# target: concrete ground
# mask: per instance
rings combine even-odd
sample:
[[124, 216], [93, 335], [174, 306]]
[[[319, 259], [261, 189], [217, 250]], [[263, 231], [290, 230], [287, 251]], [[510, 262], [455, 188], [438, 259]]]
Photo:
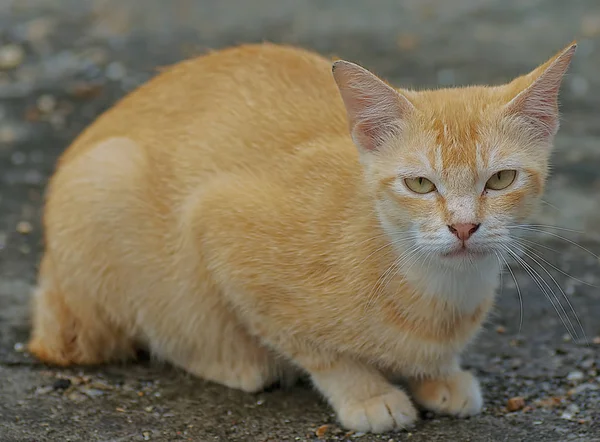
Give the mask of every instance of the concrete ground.
[[[600, 441], [600, 260], [600, 218], [600, 5], [597, 0], [382, 0], [361, 1], [233, 0], [0, 0], [0, 441], [279, 441], [304, 440], [419, 441]], [[543, 212], [535, 222], [543, 232], [532, 237], [532, 252], [548, 271], [537, 269], [568, 311], [571, 301], [589, 342], [572, 340], [549, 302], [528, 273], [512, 265], [523, 299], [523, 324], [519, 332], [520, 312], [517, 290], [510, 273], [506, 271], [498, 305], [483, 334], [465, 355], [466, 364], [481, 376], [486, 402], [484, 414], [463, 421], [426, 415], [414, 430], [377, 436], [346, 433], [337, 426], [331, 411], [306, 384], [249, 396], [195, 379], [177, 370], [144, 360], [126, 365], [64, 370], [41, 365], [22, 351], [28, 336], [28, 301], [40, 253], [40, 210], [44, 186], [58, 155], [84, 126], [121, 96], [156, 73], [157, 67], [215, 48], [241, 42], [266, 40], [299, 44], [362, 63], [398, 85], [415, 87], [505, 81], [536, 66], [576, 37], [581, 44], [562, 93], [563, 123], [557, 142], [554, 167]], [[550, 274], [564, 290], [566, 299], [555, 286]], [[578, 327], [574, 314], [569, 319]]]

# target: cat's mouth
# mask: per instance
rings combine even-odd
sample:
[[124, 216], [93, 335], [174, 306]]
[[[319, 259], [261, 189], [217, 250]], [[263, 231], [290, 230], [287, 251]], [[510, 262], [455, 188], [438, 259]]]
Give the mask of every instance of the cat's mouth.
[[442, 254], [443, 257], [450, 258], [479, 257], [483, 256], [487, 254], [487, 252], [480, 250], [476, 250], [472, 248], [469, 248], [463, 245], [459, 248], [453, 250], [449, 252], [443, 253]]

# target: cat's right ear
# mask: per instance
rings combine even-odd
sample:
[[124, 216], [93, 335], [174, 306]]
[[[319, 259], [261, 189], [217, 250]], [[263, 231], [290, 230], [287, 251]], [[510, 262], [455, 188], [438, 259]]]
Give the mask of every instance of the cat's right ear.
[[415, 108], [405, 97], [367, 70], [353, 63], [345, 61], [335, 61], [332, 68], [333, 75], [346, 108], [348, 120], [353, 141], [361, 150], [369, 152], [376, 151], [388, 140], [401, 131], [406, 114]]

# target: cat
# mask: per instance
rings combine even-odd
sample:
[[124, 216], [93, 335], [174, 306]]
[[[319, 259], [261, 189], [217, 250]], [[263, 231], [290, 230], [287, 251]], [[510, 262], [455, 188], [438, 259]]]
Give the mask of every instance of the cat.
[[461, 418], [482, 411], [482, 393], [475, 375], [461, 368], [460, 354], [475, 337], [493, 304], [501, 270], [501, 254], [511, 243], [511, 225], [527, 219], [535, 211], [544, 188], [553, 141], [559, 126], [557, 95], [577, 45], [573, 43], [538, 68], [503, 85], [424, 90], [396, 89], [356, 63], [340, 60], [334, 62], [303, 48], [264, 43], [231, 47], [176, 64], [118, 102], [85, 130], [63, 154], [49, 183], [44, 212], [45, 250], [32, 303], [33, 326], [28, 348], [40, 360], [60, 366], [94, 364], [132, 357], [139, 346], [199, 377], [251, 393], [306, 373], [334, 410], [342, 427], [376, 433], [411, 426], [418, 419], [417, 406]]

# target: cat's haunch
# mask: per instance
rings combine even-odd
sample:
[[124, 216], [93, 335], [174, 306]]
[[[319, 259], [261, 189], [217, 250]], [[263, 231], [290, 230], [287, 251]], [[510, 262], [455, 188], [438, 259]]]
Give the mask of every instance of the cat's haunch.
[[[43, 361], [59, 365], [92, 364], [131, 357], [137, 345], [201, 378], [253, 393], [304, 371], [334, 408], [342, 425], [352, 430], [380, 432], [412, 425], [418, 417], [413, 401], [432, 411], [466, 417], [481, 412], [482, 398], [478, 380], [460, 367], [460, 353], [476, 334], [492, 306], [504, 254], [516, 253], [511, 228], [531, 216], [543, 192], [553, 140], [559, 124], [557, 100], [560, 85], [575, 50], [574, 43], [532, 72], [504, 85], [414, 91], [394, 88], [355, 63], [329, 60], [302, 49], [269, 44], [233, 47], [175, 65], [120, 101], [88, 127], [62, 156], [50, 182], [44, 214], [45, 250], [33, 303], [33, 330], [28, 349]], [[400, 378], [408, 386], [406, 391], [392, 383]]]

